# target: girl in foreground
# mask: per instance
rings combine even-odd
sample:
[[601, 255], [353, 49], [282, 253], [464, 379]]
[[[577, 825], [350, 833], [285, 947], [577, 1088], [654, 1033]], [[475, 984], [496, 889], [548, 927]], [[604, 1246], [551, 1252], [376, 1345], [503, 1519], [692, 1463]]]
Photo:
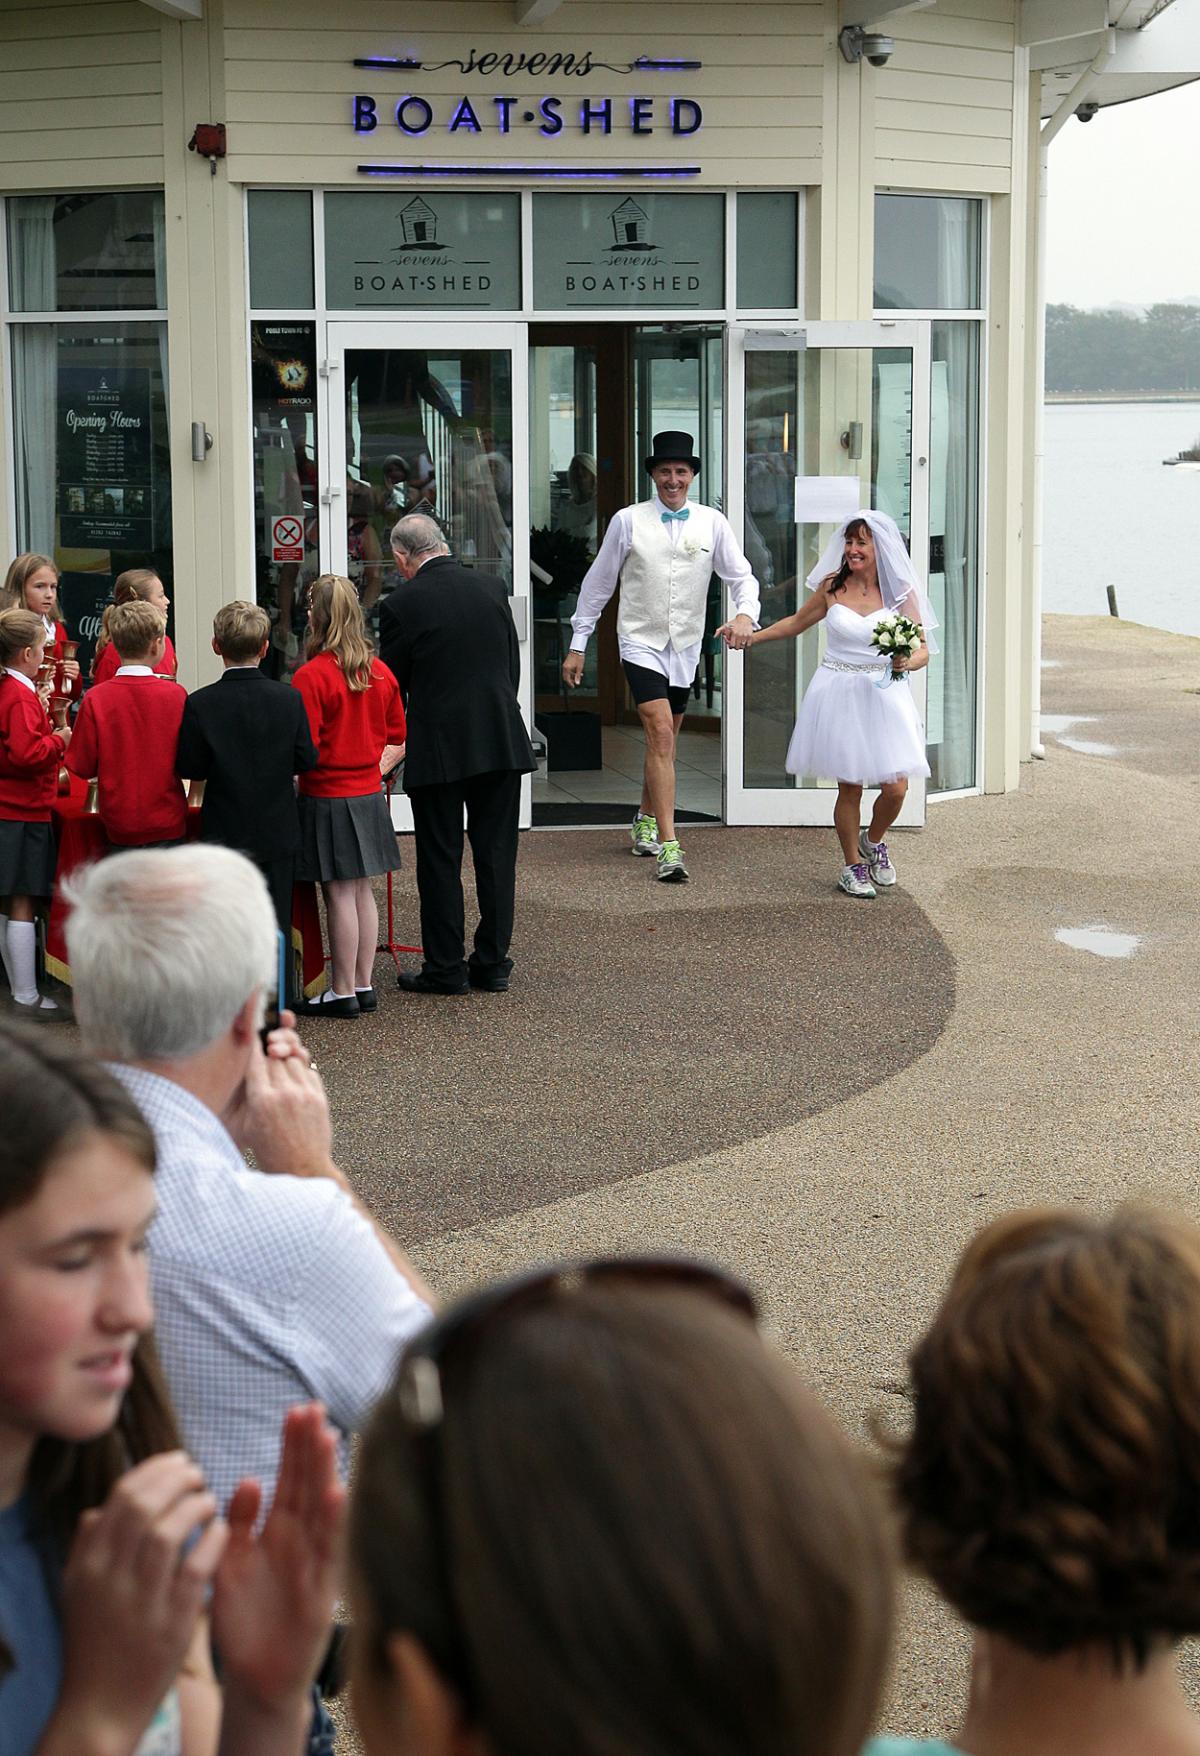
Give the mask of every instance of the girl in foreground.
[[[895, 1481], [909, 1557], [976, 1632], [970, 1697], [957, 1748], [981, 1756], [1200, 1756], [1200, 1723], [1186, 1703], [1176, 1672], [1176, 1643], [1200, 1631], [1200, 1234], [1193, 1225], [1147, 1210], [1125, 1210], [1104, 1221], [1073, 1211], [1018, 1211], [987, 1226], [966, 1249], [940, 1310], [911, 1357], [915, 1426], [897, 1455]], [[910, 1756], [947, 1747], [882, 1739], [871, 1756]]]
[[410, 1346], [364, 1440], [351, 1520], [355, 1716], [368, 1756], [826, 1756], [856, 1756], [872, 1719], [886, 1661], [891, 1607], [890, 1559], [879, 1513], [852, 1451], [790, 1369], [758, 1336], [751, 1295], [737, 1282], [693, 1262], [633, 1259], [570, 1265], [497, 1285], [454, 1306]]
[[[154, 1211], [154, 1137], [127, 1093], [101, 1066], [15, 1031], [0, 1031], [0, 1473], [0, 1724], [7, 1756], [214, 1756], [301, 1756], [311, 1715], [311, 1682], [328, 1637], [341, 1506], [333, 1437], [315, 1405], [290, 1411], [275, 1501], [259, 1536], [254, 1531], [261, 1498], [256, 1482], [241, 1483], [222, 1521], [197, 1469], [182, 1452], [152, 1350], [145, 1237]], [[202, 1610], [210, 1585], [213, 1635], [221, 1650], [224, 1709], [213, 1677]]]
[[[865, 509], [841, 525], [806, 582], [812, 596], [797, 612], [749, 635], [746, 646], [798, 636], [824, 618], [827, 637], [824, 657], [806, 690], [785, 760], [788, 773], [837, 779], [834, 825], [844, 860], [837, 886], [853, 897], [874, 898], [878, 887], [893, 886], [897, 880], [885, 837], [903, 806], [910, 776], [929, 776], [924, 734], [909, 688], [902, 681], [880, 688], [889, 668], [902, 674], [923, 668], [930, 657], [929, 632], [936, 623], [895, 521], [885, 513]], [[889, 612], [899, 612], [924, 628], [926, 641], [911, 658], [887, 660], [870, 644], [877, 621]], [[860, 826], [863, 787], [880, 788], [868, 826]]]
[[300, 1003], [295, 1010], [312, 1016], [350, 1018], [377, 1009], [373, 970], [378, 944], [378, 914], [371, 878], [399, 867], [400, 859], [388, 805], [381, 791], [381, 775], [397, 764], [404, 752], [405, 718], [397, 682], [391, 671], [373, 656], [357, 595], [348, 578], [326, 574], [314, 581], [310, 593], [307, 662], [294, 673], [293, 685], [303, 697], [318, 758], [317, 766], [299, 777], [300, 847], [296, 867], [296, 881], [321, 881], [324, 891], [331, 960], [331, 987], [318, 998]]

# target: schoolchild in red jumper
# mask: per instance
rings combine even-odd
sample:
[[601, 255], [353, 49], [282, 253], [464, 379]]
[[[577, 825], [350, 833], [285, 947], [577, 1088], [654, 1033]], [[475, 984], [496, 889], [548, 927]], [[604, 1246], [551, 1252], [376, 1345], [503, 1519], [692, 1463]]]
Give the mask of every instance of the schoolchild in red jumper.
[[186, 697], [184, 688], [154, 672], [162, 656], [164, 637], [162, 613], [151, 604], [135, 600], [113, 609], [110, 622], [111, 638], [122, 663], [111, 680], [94, 685], [85, 696], [77, 717], [67, 766], [75, 775], [98, 780], [98, 809], [109, 843], [119, 848], [160, 846], [182, 841], [186, 830], [186, 801], [175, 767], [176, 748]]
[[350, 1018], [375, 1009], [377, 1002], [372, 980], [378, 941], [378, 911], [370, 878], [399, 867], [400, 858], [381, 779], [402, 757], [407, 728], [398, 685], [391, 671], [372, 655], [357, 594], [348, 578], [326, 574], [315, 580], [310, 592], [307, 661], [294, 673], [293, 684], [303, 697], [318, 758], [317, 766], [298, 778], [301, 840], [296, 869], [297, 881], [321, 881], [324, 890], [332, 969], [332, 987], [317, 999], [299, 1004], [295, 1010], [315, 1016]]
[[11, 563], [0, 593], [0, 609], [15, 608], [30, 610], [42, 619], [47, 639], [46, 659], [52, 660], [56, 667], [52, 690], [54, 694], [77, 701], [82, 694], [83, 686], [80, 665], [76, 659], [64, 656], [69, 635], [59, 604], [59, 570], [48, 556], [26, 551]]
[[[121, 662], [120, 656], [112, 642], [110, 629], [113, 608], [137, 601], [151, 604], [162, 613], [164, 628], [170, 603], [158, 574], [150, 569], [130, 569], [118, 576], [113, 589], [113, 603], [105, 609], [91, 669], [93, 683], [111, 680], [116, 674]], [[169, 636], [165, 635], [163, 654], [154, 667], [155, 673], [176, 680], [177, 658]]]
[[15, 1006], [20, 1014], [38, 1022], [58, 1021], [68, 1017], [53, 1001], [38, 994], [36, 975], [35, 900], [51, 895], [57, 857], [50, 809], [56, 793], [58, 771], [71, 738], [71, 730], [55, 731], [34, 683], [43, 661], [46, 638], [41, 616], [25, 609], [0, 610], [0, 805], [0, 950]]

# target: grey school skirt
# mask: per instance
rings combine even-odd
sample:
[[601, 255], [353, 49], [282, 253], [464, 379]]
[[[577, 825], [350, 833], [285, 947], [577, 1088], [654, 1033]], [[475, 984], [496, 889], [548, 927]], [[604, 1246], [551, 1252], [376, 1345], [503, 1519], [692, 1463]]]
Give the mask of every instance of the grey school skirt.
[[295, 871], [296, 881], [351, 880], [380, 874], [400, 868], [401, 860], [386, 799], [381, 792], [346, 798], [330, 798], [299, 794], [300, 842]]
[[57, 855], [54, 831], [51, 823], [31, 822], [3, 819], [0, 823], [0, 896], [49, 897], [53, 892]]

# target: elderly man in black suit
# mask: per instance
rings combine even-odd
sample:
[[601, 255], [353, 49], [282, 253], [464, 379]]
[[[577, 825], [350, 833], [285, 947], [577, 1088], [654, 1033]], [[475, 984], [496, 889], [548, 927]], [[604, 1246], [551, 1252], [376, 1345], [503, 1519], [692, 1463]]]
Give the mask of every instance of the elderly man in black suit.
[[[380, 620], [380, 655], [398, 679], [409, 719], [404, 784], [413, 812], [424, 963], [419, 972], [402, 972], [398, 979], [402, 991], [424, 994], [463, 994], [471, 987], [497, 993], [509, 987], [521, 776], [537, 766], [518, 703], [519, 651], [507, 593], [501, 579], [460, 565], [450, 555], [439, 526], [428, 515], [412, 514], [400, 519], [391, 533], [392, 550], [403, 582], [384, 600]], [[470, 959], [464, 962], [464, 903], [461, 876], [464, 810], [475, 872], [480, 918]]]

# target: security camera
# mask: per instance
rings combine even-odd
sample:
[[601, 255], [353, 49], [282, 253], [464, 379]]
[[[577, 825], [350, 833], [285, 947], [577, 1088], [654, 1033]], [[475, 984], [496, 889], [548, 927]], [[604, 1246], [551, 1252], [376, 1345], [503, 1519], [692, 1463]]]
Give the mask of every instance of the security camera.
[[871, 65], [878, 67], [886, 65], [894, 51], [895, 46], [893, 38], [880, 33], [867, 33], [862, 24], [844, 26], [839, 33], [839, 48], [844, 59], [851, 64], [866, 58]]
[[1081, 103], [1075, 110], [1076, 117], [1082, 123], [1088, 123], [1092, 121], [1100, 109], [1099, 103], [1093, 101]]

